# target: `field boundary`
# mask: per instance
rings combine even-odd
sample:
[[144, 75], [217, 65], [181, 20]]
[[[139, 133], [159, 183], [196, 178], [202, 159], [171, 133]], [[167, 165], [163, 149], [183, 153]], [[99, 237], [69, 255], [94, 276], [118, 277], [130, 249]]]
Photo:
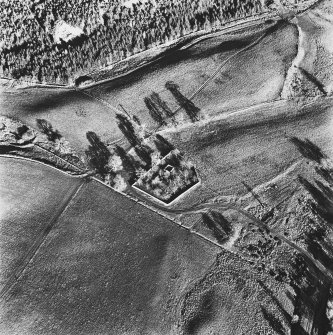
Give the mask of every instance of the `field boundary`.
[[40, 164], [46, 167], [48, 167], [56, 170], [68, 176], [76, 178], [84, 178], [88, 176], [88, 174], [86, 173], [80, 175], [74, 174], [72, 174], [61, 169], [56, 167], [56, 166], [49, 164], [43, 162], [32, 158], [22, 156], [11, 154], [0, 154], [0, 158], [7, 158], [23, 160], [29, 161], [31, 162]]
[[55, 213], [53, 216], [40, 232], [32, 245], [28, 250], [23, 259], [19, 263], [14, 272], [9, 278], [7, 282], [0, 292], [0, 301], [6, 299], [11, 290], [16, 284], [19, 280], [23, 274], [28, 265], [29, 265], [40, 249], [42, 245], [43, 245], [52, 229], [58, 221], [59, 217], [64, 213], [71, 204], [73, 200], [81, 190], [84, 185], [86, 185], [86, 181], [83, 181], [74, 187], [64, 200], [64, 201], [60, 208]]

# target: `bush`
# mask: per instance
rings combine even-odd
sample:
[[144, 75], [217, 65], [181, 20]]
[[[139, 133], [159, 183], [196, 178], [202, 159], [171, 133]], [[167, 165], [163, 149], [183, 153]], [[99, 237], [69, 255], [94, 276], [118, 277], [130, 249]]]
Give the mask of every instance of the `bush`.
[[38, 119], [36, 120], [37, 126], [41, 132], [45, 134], [50, 141], [55, 142], [58, 138], [58, 140], [62, 137], [58, 131], [53, 129], [51, 123], [50, 123], [44, 119]]

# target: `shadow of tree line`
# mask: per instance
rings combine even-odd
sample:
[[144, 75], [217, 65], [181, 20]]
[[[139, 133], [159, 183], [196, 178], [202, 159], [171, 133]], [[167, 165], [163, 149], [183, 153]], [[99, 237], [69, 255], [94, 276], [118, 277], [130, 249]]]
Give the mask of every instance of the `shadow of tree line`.
[[[316, 174], [324, 180], [327, 184], [326, 186], [323, 182], [316, 178], [311, 182], [301, 175], [298, 175], [298, 180], [305, 190], [312, 196], [311, 209], [323, 220], [323, 224], [316, 226], [313, 222], [311, 230], [305, 234], [304, 241], [308, 250], [313, 256], [317, 260], [327, 268], [333, 271], [333, 245], [327, 238], [327, 231], [332, 229], [333, 217], [333, 182], [332, 171], [321, 164], [329, 157], [319, 147], [308, 139], [303, 140], [293, 136], [290, 140], [296, 147], [303, 157], [316, 163], [315, 170]], [[295, 304], [295, 314], [300, 315], [306, 312], [306, 308], [315, 308], [312, 329], [318, 334], [326, 334], [330, 327], [325, 311], [328, 297], [328, 291], [331, 284], [330, 278], [318, 278], [308, 267], [304, 266], [303, 262], [299, 259], [295, 266], [297, 276], [294, 279], [294, 288], [297, 293]], [[295, 323], [292, 327], [292, 334], [306, 334], [299, 324]]]

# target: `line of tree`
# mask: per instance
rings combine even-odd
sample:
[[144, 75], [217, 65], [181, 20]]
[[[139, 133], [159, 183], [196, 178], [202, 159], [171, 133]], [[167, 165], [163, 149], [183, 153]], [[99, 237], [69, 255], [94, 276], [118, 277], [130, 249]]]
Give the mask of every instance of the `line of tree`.
[[116, 114], [117, 123], [119, 128], [128, 141], [132, 146], [135, 146], [141, 143], [141, 140], [137, 134], [134, 126], [130, 119], [126, 116], [126, 115], [118, 113], [120, 114]]
[[134, 159], [126, 152], [124, 148], [118, 145], [116, 145], [114, 149], [116, 154], [119, 156], [122, 162], [123, 168], [128, 174], [128, 180], [127, 180], [130, 185], [134, 184], [137, 179], [137, 165]]
[[134, 147], [135, 152], [142, 161], [146, 164], [146, 168], [147, 170], [151, 168], [152, 164], [152, 159], [151, 155], [153, 152], [153, 151], [149, 146], [141, 144]]
[[177, 123], [175, 121], [174, 115], [172, 111], [165, 101], [162, 99], [158, 93], [153, 91], [150, 96], [144, 98], [144, 101], [152, 118], [160, 125], [166, 125], [166, 118], [171, 119], [173, 123]]
[[113, 174], [108, 164], [111, 154], [106, 145], [103, 143], [95, 132], [90, 131], [85, 134], [90, 144], [85, 152], [90, 166], [92, 168], [104, 178], [108, 174]]
[[183, 108], [193, 123], [194, 122], [199, 120], [199, 119], [198, 115], [200, 111], [200, 109], [190, 100], [183, 95], [180, 91], [180, 89], [178, 85], [172, 81], [168, 81], [165, 85], [166, 89], [168, 89], [174, 97], [180, 106], [182, 108]]
[[218, 241], [220, 243], [227, 239], [232, 230], [231, 226], [229, 222], [221, 213], [213, 211], [212, 210], [209, 214], [207, 213], [203, 213], [202, 216], [202, 220], [213, 233], [214, 236]]
[[144, 102], [146, 106], [148, 109], [150, 115], [153, 119], [154, 121], [160, 125], [166, 125], [166, 121], [164, 119], [162, 110], [156, 104], [151, 97], [151, 96], [144, 98]]
[[165, 156], [173, 150], [176, 148], [170, 143], [162, 136], [160, 134], [156, 134], [155, 136], [154, 143], [157, 149], [163, 157], [164, 156]]

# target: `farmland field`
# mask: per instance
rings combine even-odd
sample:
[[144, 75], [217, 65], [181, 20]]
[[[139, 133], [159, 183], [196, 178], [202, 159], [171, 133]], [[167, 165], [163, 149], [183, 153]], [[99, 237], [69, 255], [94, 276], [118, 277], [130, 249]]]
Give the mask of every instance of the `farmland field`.
[[[23, 334], [49, 334], [53, 332], [69, 334], [102, 334], [112, 332], [120, 334], [134, 332], [168, 334], [174, 326], [177, 301], [185, 288], [196, 278], [202, 276], [215, 259], [217, 248], [204, 241], [168, 220], [96, 182], [92, 181], [82, 188], [56, 223], [43, 244], [17, 283], [10, 292], [9, 299], [1, 302], [1, 314], [0, 333]], [[42, 174], [37, 164], [26, 164], [21, 173], [21, 179], [27, 184], [35, 182], [32, 177]], [[6, 198], [8, 208], [15, 206], [15, 199], [21, 192], [20, 184], [16, 183], [11, 189], [11, 198]], [[53, 180], [61, 188], [66, 188], [69, 178], [60, 173], [57, 179]], [[38, 210], [52, 209], [52, 202], [46, 197]], [[14, 176], [8, 173], [2, 177], [3, 182], [10, 182]], [[29, 212], [29, 208], [20, 208], [21, 219]], [[11, 161], [11, 167], [19, 169], [22, 164]], [[1, 159], [2, 170], [6, 168], [7, 159]], [[55, 174], [54, 170], [46, 167], [45, 174]], [[76, 179], [71, 178], [69, 182], [76, 183]], [[44, 183], [39, 187], [48, 189]], [[29, 224], [35, 222], [30, 216]]]
[[37, 236], [54, 218], [62, 207], [67, 201], [80, 183], [78, 179], [69, 177], [65, 174], [50, 168], [45, 169], [43, 165], [18, 159], [8, 158], [0, 158], [0, 250], [1, 254], [0, 281], [1, 290], [14, 273], [14, 271], [21, 263]]

